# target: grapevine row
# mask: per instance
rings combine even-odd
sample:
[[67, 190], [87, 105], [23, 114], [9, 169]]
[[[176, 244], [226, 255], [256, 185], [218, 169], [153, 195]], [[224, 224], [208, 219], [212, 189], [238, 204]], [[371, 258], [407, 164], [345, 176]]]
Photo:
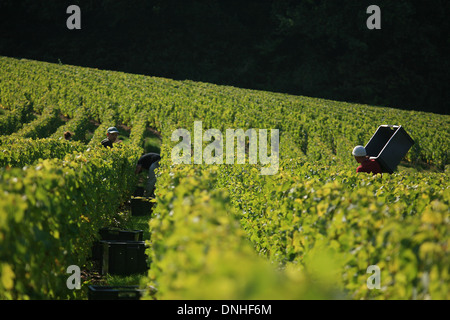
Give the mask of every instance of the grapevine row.
[[305, 273], [275, 270], [269, 262], [256, 254], [239, 225], [239, 221], [231, 203], [230, 195], [226, 189], [217, 187], [218, 167], [196, 166], [186, 166], [172, 167], [167, 159], [168, 148], [162, 150], [164, 157], [159, 171], [157, 203], [150, 225], [151, 239], [150, 261], [151, 266], [148, 276], [142, 280], [141, 287], [147, 289], [144, 298], [151, 299], [328, 299], [345, 297], [342, 292], [327, 285], [315, 284]]
[[[308, 264], [328, 261], [328, 267], [322, 267], [322, 277], [344, 289], [352, 299], [368, 298], [403, 299], [448, 299], [450, 279], [448, 273], [449, 258], [448, 235], [450, 231], [449, 217], [450, 191], [446, 175], [439, 173], [418, 173], [413, 176], [403, 173], [381, 177], [356, 176], [353, 171], [335, 166], [320, 166], [294, 161], [283, 164], [279, 177], [260, 176], [259, 171], [249, 166], [234, 167], [230, 166], [221, 167], [220, 185], [228, 190], [238, 211], [242, 227], [258, 252], [281, 266], [304, 266], [308, 272]], [[381, 269], [381, 290], [368, 290], [365, 284], [367, 277], [367, 267], [375, 265]]]
[[64, 159], [52, 159], [44, 160], [26, 168], [1, 169], [0, 182], [0, 244], [0, 270], [2, 270], [2, 281], [0, 281], [0, 299], [63, 299], [76, 297], [78, 293], [67, 289], [65, 285], [67, 267], [71, 265], [83, 266], [90, 255], [93, 242], [98, 236], [98, 229], [111, 222], [119, 205], [124, 202], [135, 184], [133, 171], [138, 152], [135, 148], [123, 146], [109, 150], [98, 148], [82, 153], [75, 152], [67, 155]]

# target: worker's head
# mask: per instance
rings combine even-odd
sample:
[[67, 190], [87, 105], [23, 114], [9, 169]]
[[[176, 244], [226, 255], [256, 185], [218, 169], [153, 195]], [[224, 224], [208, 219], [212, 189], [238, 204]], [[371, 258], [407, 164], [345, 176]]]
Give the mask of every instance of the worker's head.
[[118, 136], [119, 131], [115, 127], [111, 127], [107, 129], [107, 137], [111, 142], [115, 142]]
[[355, 160], [359, 163], [367, 159], [367, 153], [364, 147], [360, 145], [358, 145], [353, 149], [352, 153], [355, 158]]
[[71, 132], [67, 131], [65, 133], [64, 131], [64, 136], [65, 140], [70, 140], [72, 136]]

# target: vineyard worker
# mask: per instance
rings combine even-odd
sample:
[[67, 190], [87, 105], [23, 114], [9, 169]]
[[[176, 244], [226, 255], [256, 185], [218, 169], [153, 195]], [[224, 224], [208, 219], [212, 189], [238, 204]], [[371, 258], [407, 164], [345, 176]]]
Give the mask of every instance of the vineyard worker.
[[138, 161], [135, 170], [135, 174], [138, 174], [145, 170], [148, 171], [147, 182], [145, 189], [146, 193], [149, 195], [153, 193], [156, 181], [155, 169], [159, 167], [159, 162], [161, 158], [159, 154], [155, 153], [148, 153], [141, 156]]
[[115, 127], [111, 127], [107, 129], [107, 138], [106, 138], [100, 142], [104, 147], [108, 147], [112, 148], [113, 146], [113, 141], [114, 143], [117, 139], [119, 131]]
[[369, 158], [366, 151], [364, 147], [360, 145], [358, 145], [353, 149], [352, 153], [358, 163], [361, 165], [357, 167], [356, 172], [363, 172], [375, 174], [382, 173], [382, 169], [377, 161], [373, 159], [369, 159]]

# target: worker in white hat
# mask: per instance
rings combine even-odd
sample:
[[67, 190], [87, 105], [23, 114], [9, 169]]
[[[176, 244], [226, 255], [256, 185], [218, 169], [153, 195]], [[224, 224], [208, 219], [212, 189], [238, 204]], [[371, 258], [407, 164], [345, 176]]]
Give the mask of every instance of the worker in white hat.
[[116, 127], [109, 127], [107, 130], [107, 138], [106, 138], [100, 142], [104, 147], [108, 147], [112, 148], [113, 146], [113, 141], [114, 143], [117, 139], [119, 131], [118, 131]]
[[352, 154], [357, 162], [361, 165], [357, 167], [356, 172], [363, 172], [375, 174], [382, 173], [382, 170], [378, 162], [374, 159], [370, 159], [368, 158], [366, 150], [363, 146], [359, 145], [353, 149]]

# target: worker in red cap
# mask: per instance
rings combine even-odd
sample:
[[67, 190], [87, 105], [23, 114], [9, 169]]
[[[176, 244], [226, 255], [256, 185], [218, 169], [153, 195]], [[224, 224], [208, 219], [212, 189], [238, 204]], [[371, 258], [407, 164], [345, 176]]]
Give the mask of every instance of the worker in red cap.
[[374, 159], [370, 159], [367, 155], [367, 153], [364, 147], [360, 145], [358, 145], [353, 149], [352, 153], [355, 158], [355, 160], [361, 164], [357, 167], [356, 172], [363, 172], [375, 174], [382, 174], [382, 170], [378, 162]]

